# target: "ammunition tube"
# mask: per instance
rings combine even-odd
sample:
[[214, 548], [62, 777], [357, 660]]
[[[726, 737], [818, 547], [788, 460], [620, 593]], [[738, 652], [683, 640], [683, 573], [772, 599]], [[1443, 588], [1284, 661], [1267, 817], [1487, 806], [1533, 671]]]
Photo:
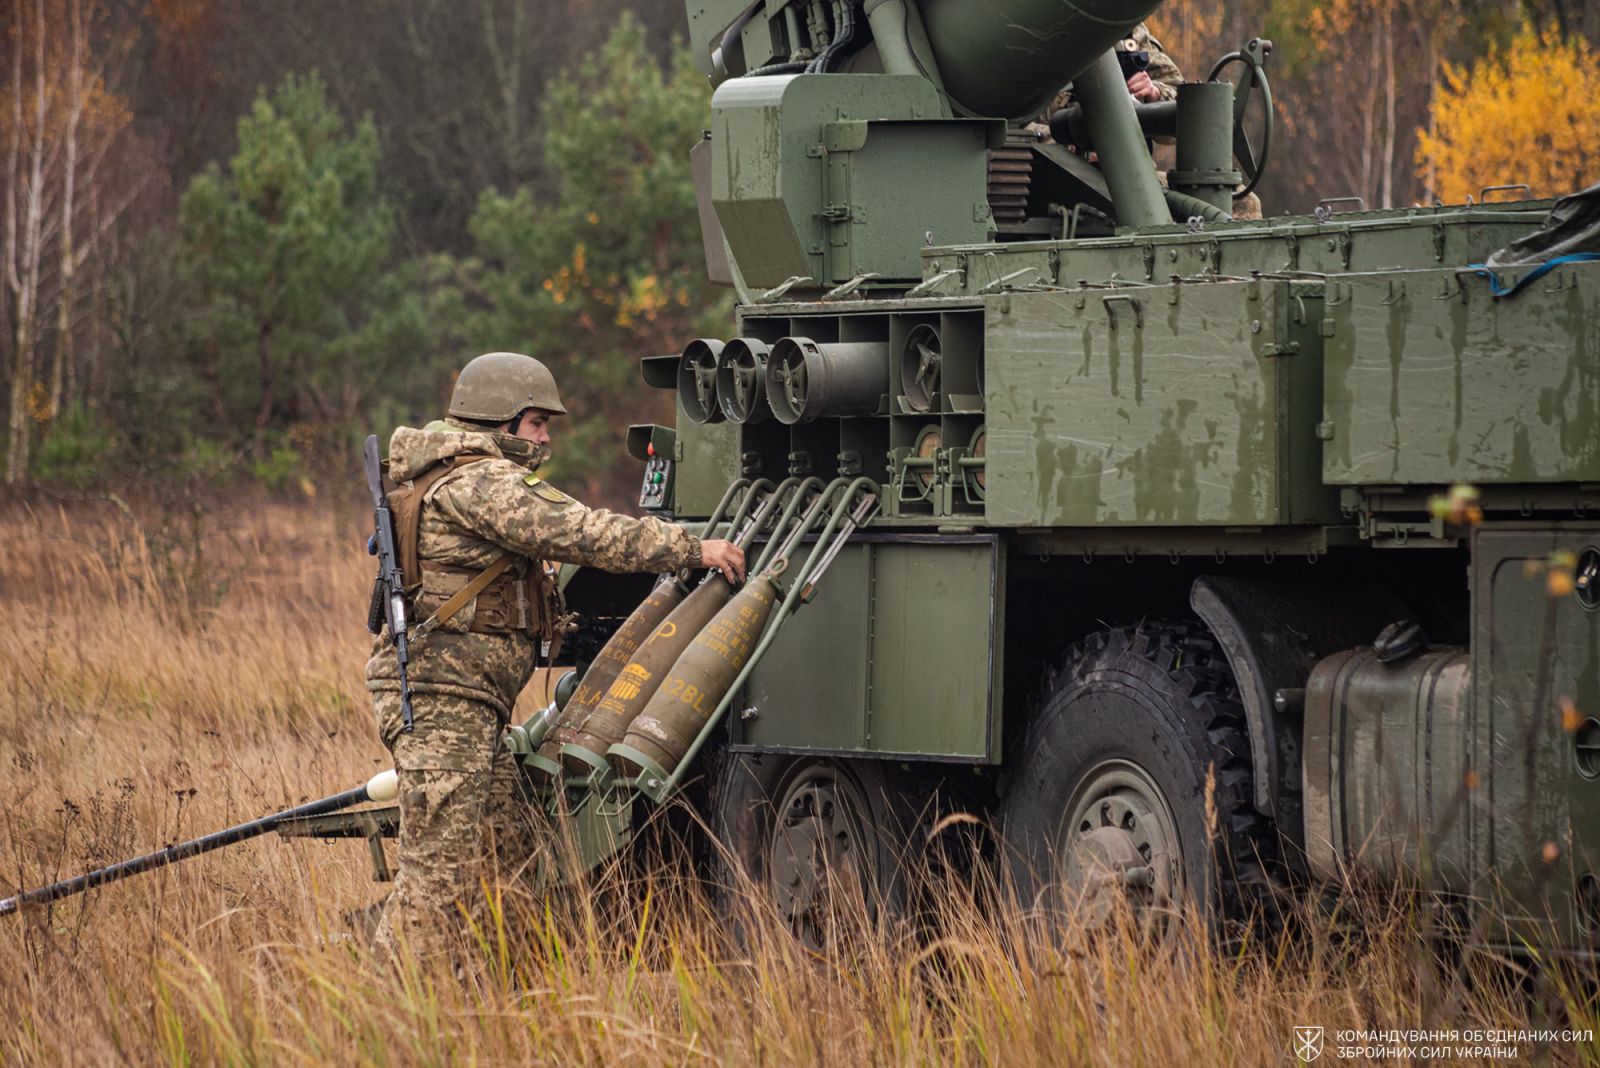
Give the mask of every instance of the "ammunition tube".
[[773, 414], [766, 393], [766, 369], [770, 352], [766, 344], [756, 339], [738, 338], [727, 343], [718, 359], [715, 379], [718, 405], [726, 419], [739, 424], [756, 424], [768, 421]]
[[900, 373], [901, 391], [908, 406], [915, 412], [929, 412], [935, 409], [939, 393], [942, 368], [942, 343], [936, 326], [924, 323], [916, 326], [909, 333], [902, 347], [900, 358]]
[[880, 342], [819, 343], [807, 338], [791, 337], [780, 340], [773, 348], [767, 366], [766, 396], [774, 414], [785, 424], [807, 423], [820, 418], [877, 414], [889, 389], [889, 363], [888, 344]]
[[687, 344], [680, 358], [678, 369], [678, 396], [683, 413], [691, 422], [702, 424], [720, 422], [725, 418], [717, 402], [716, 389], [717, 365], [724, 348], [723, 342], [711, 339], [696, 339]]

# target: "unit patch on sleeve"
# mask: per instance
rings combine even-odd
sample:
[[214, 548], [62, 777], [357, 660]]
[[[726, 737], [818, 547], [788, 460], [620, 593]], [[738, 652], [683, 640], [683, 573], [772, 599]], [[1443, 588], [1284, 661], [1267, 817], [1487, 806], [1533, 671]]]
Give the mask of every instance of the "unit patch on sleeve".
[[536, 495], [545, 500], [557, 504], [563, 504], [570, 503], [573, 499], [540, 478], [535, 474], [529, 474], [521, 480], [531, 488]]

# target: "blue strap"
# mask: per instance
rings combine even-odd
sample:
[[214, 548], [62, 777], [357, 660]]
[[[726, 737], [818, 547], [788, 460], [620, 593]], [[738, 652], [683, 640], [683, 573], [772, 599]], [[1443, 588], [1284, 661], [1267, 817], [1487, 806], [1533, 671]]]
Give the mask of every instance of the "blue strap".
[[1559, 257], [1539, 265], [1513, 285], [1507, 286], [1497, 273], [1484, 264], [1472, 264], [1467, 267], [1474, 275], [1488, 279], [1491, 295], [1497, 298], [1513, 296], [1529, 285], [1561, 266], [1575, 263], [1600, 261], [1600, 253], [1578, 253]]

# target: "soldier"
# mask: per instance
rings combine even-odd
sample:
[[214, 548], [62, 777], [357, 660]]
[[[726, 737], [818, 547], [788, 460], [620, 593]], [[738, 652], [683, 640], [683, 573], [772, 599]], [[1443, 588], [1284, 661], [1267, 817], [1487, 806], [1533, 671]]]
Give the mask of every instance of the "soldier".
[[[1149, 58], [1147, 70], [1134, 72], [1127, 80], [1128, 93], [1139, 103], [1153, 103], [1175, 100], [1184, 78], [1181, 69], [1151, 32], [1147, 23], [1141, 21], [1117, 47], [1121, 51], [1147, 53]], [[1254, 192], [1235, 198], [1233, 209], [1234, 218], [1242, 222], [1263, 219], [1261, 200]], [[1070, 87], [1062, 90], [1052, 102], [1050, 111], [1041, 117], [1042, 136], [1047, 137], [1049, 116], [1071, 104]], [[1163, 171], [1160, 175], [1163, 187], [1167, 182]], [[1040, 129], [1036, 124], [1029, 129]]]
[[1147, 23], [1141, 22], [1120, 47], [1128, 51], [1148, 53], [1149, 67], [1144, 71], [1135, 72], [1127, 81], [1129, 93], [1139, 102], [1146, 103], [1176, 100], [1178, 87], [1184, 80], [1181, 70], [1176, 63], [1165, 51], [1161, 43], [1150, 32]]
[[543, 364], [522, 354], [490, 353], [471, 360], [459, 375], [445, 420], [394, 430], [389, 451], [390, 498], [401, 565], [417, 621], [436, 614], [442, 622], [412, 645], [409, 675], [413, 695], [414, 731], [403, 733], [396, 657], [386, 634], [379, 637], [366, 671], [380, 737], [393, 754], [400, 784], [399, 871], [376, 932], [377, 946], [391, 955], [402, 941], [423, 956], [445, 949], [465, 910], [474, 914], [485, 900], [479, 879], [515, 874], [530, 863], [536, 845], [528, 807], [518, 799], [518, 772], [501, 739], [516, 700], [537, 666], [541, 642], [558, 643], [566, 622], [549, 563], [567, 562], [614, 571], [664, 572], [702, 566], [719, 568], [734, 581], [744, 580], [744, 553], [728, 541], [699, 539], [673, 524], [590, 509], [541, 480], [535, 472], [550, 456], [550, 419], [565, 412], [552, 375]]
[[[1148, 53], [1149, 64], [1146, 70], [1136, 72], [1127, 79], [1128, 92], [1139, 102], [1146, 103], [1176, 100], [1178, 86], [1184, 81], [1182, 71], [1150, 31], [1146, 23], [1141, 22], [1117, 46], [1118, 51]], [[1070, 87], [1062, 89], [1053, 100], [1048, 111], [1039, 120], [1047, 134], [1050, 115], [1069, 106], [1072, 99]]]

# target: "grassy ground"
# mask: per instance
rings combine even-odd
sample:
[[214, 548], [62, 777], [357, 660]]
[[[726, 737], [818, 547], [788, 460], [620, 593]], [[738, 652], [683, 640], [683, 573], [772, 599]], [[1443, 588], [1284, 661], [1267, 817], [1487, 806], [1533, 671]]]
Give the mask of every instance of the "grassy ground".
[[[1533, 981], [1502, 965], [1444, 966], [1419, 934], [1427, 919], [1404, 905], [1365, 903], [1295, 939], [1218, 955], [1183, 937], [1161, 950], [1140, 949], [1132, 935], [1061, 930], [962, 886], [939, 889], [920, 931], [848, 917], [835, 954], [806, 954], [751, 894], [738, 895], [731, 928], [673, 863], [616, 873], [540, 902], [512, 894], [461, 971], [379, 967], [347, 932], [346, 914], [378, 898], [363, 846], [266, 837], [0, 923], [0, 1063], [368, 1063], [1073, 1064], [1290, 1064], [1296, 1025], [1324, 1026], [1329, 1061], [1341, 1028], [1597, 1027], [1594, 996], [1548, 972]], [[0, 514], [0, 895], [354, 785], [387, 764], [370, 722], [362, 681], [368, 568], [359, 513], [320, 506], [262, 506], [165, 525], [110, 504]], [[1597, 1046], [1519, 1044], [1522, 1063], [1592, 1062]]]

